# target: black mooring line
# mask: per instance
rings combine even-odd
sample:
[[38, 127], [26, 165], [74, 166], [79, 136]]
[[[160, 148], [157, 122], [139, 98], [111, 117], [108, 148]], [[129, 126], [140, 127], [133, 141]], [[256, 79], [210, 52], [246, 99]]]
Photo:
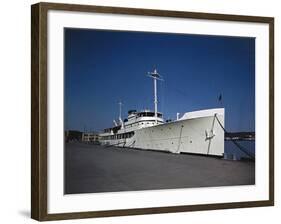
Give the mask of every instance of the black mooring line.
[[[238, 148], [252, 159], [255, 160], [255, 157], [246, 151], [247, 150], [235, 141], [236, 140], [231, 139], [231, 140]], [[215, 114], [215, 118], [216, 118], [219, 124], [226, 134], [227, 133], [228, 133], [223, 126], [217, 117], [217, 114]]]

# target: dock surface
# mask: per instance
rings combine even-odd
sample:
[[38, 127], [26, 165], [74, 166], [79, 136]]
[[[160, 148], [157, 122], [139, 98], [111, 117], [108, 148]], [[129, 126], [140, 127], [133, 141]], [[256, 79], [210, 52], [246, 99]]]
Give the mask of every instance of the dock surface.
[[255, 184], [255, 163], [251, 161], [232, 161], [219, 158], [198, 155], [182, 154], [175, 154], [162, 152], [103, 146], [78, 143], [65, 143], [65, 194], [84, 193], [113, 192], [124, 191], [150, 190], [163, 189], [188, 188], [240, 185], [250, 185]]

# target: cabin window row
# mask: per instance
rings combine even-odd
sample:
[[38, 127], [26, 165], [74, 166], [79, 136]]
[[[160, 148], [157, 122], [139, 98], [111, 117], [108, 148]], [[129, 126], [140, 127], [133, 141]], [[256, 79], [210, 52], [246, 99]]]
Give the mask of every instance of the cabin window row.
[[126, 128], [128, 128], [140, 125], [146, 124], [150, 124], [154, 125], [156, 123], [154, 122], [137, 122], [135, 123], [126, 125]]
[[129, 132], [127, 133], [119, 134], [108, 136], [103, 136], [103, 140], [113, 140], [118, 139], [131, 138], [134, 134], [134, 132]]

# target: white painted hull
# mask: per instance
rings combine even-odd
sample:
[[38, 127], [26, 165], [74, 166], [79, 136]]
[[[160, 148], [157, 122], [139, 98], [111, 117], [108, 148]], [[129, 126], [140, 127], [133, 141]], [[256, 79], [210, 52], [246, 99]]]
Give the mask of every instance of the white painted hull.
[[224, 110], [220, 110], [218, 115], [215, 110], [206, 110], [207, 113], [195, 116], [191, 113], [179, 120], [167, 123], [145, 128], [135, 130], [134, 134], [131, 138], [121, 139], [105, 140], [101, 141], [101, 144], [114, 145], [121, 147], [128, 147], [152, 150], [167, 151], [174, 153], [179, 153], [183, 152], [210, 155], [223, 156], [224, 150], [224, 132], [215, 117], [215, 113], [221, 124], [224, 126]]

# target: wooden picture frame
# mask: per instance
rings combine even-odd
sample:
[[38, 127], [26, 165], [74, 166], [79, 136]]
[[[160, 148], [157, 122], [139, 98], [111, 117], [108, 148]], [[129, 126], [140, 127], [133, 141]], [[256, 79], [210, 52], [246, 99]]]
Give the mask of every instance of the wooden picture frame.
[[[32, 127], [31, 132], [32, 136], [31, 153], [31, 217], [34, 219], [41, 221], [67, 219], [74, 219], [98, 217], [118, 216], [148, 214], [210, 210], [232, 208], [240, 208], [266, 206], [274, 206], [274, 18], [268, 17], [230, 15], [176, 11], [152, 10], [148, 9], [126, 8], [81, 5], [48, 3], [39, 3], [31, 6], [31, 26], [32, 30], [31, 35], [32, 42], [31, 49], [31, 57], [32, 61], [31, 66], [31, 105]], [[191, 205], [137, 208], [110, 210], [73, 212], [48, 214], [48, 160], [48, 133], [47, 129], [48, 123], [47, 115], [48, 109], [48, 101], [47, 97], [48, 89], [47, 82], [48, 84], [48, 57], [47, 53], [48, 45], [48, 35], [47, 31], [48, 23], [47, 15], [49, 10], [56, 10], [76, 12], [115, 14], [146, 16], [153, 16], [169, 18], [189, 18], [207, 20], [226, 21], [269, 24], [269, 109], [269, 147], [269, 183], [268, 200], [247, 201], [239, 202], [222, 203]]]

